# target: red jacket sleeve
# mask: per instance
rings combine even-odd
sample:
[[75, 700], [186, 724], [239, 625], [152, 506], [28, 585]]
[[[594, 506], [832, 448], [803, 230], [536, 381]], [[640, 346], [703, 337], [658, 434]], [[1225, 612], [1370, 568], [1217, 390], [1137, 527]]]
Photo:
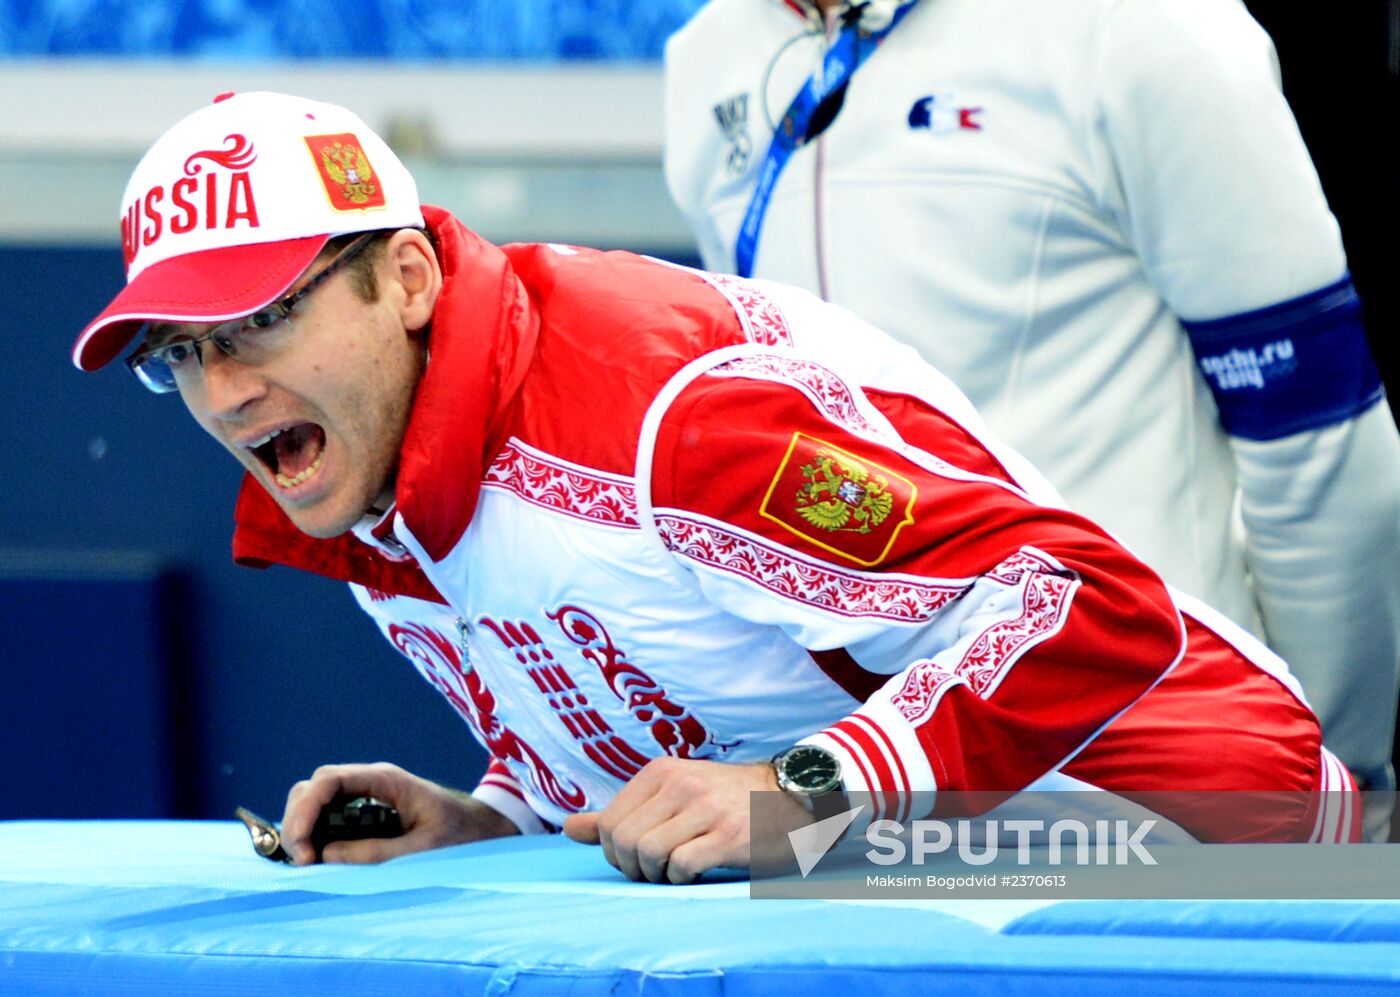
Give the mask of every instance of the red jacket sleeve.
[[717, 369], [688, 384], [661, 421], [652, 465], [652, 506], [661, 538], [696, 575], [708, 598], [740, 617], [781, 627], [816, 655], [845, 655], [883, 680], [856, 712], [812, 736], [841, 757], [847, 790], [893, 794], [888, 817], [907, 810], [908, 796], [946, 789], [1016, 791], [1064, 762], [1157, 682], [1178, 660], [1185, 643], [1182, 622], [1164, 585], [1153, 572], [1087, 519], [1033, 503], [974, 433], [923, 401], [859, 390], [815, 364], [774, 357], [776, 369], [748, 377], [752, 363]]

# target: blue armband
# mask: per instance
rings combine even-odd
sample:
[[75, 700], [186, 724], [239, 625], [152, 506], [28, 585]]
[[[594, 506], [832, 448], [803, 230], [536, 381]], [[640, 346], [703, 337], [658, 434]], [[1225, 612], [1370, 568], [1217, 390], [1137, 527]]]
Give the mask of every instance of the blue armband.
[[1181, 323], [1190, 339], [1199, 366], [1216, 399], [1223, 428], [1233, 436], [1256, 440], [1276, 439], [1302, 431], [1321, 428], [1355, 417], [1383, 397], [1383, 387], [1362, 326], [1360, 302], [1348, 273], [1336, 283], [1306, 295], [1262, 309], [1213, 320]]

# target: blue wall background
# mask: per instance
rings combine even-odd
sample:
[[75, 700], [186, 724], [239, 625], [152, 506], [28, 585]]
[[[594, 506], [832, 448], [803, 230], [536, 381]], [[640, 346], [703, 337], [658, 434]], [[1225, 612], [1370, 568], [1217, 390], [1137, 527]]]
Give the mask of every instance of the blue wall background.
[[331, 5], [322, 0], [106, 0], [3, 0], [0, 4], [0, 56], [105, 56], [308, 59], [327, 58], [456, 59], [654, 59], [660, 56], [664, 39], [701, 5], [700, 0], [538, 0], [498, 3], [451, 0], [364, 0], [360, 3]]

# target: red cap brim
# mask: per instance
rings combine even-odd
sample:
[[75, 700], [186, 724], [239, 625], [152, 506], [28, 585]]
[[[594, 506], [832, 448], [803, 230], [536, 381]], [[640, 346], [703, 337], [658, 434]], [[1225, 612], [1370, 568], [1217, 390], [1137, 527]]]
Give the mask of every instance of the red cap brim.
[[283, 294], [311, 264], [331, 236], [321, 236], [208, 250], [180, 255], [149, 266], [133, 279], [81, 333], [72, 350], [73, 363], [80, 369], [91, 372], [105, 365], [125, 349], [145, 321], [216, 322], [236, 318], [259, 310]]

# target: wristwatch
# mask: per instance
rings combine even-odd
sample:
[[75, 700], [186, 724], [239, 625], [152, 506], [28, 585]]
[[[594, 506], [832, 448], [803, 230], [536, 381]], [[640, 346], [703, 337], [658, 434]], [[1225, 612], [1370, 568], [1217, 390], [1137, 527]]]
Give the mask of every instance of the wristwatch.
[[846, 798], [841, 778], [841, 767], [838, 758], [827, 749], [814, 745], [798, 745], [777, 753], [772, 760], [779, 788], [794, 798], [819, 820], [846, 810]]

